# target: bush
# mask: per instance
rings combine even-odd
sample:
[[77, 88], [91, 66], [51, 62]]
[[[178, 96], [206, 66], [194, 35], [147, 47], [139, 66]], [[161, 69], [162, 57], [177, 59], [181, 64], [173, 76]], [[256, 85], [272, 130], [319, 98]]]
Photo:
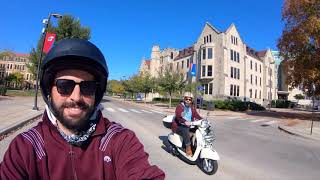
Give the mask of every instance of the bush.
[[7, 91], [6, 87], [1, 85], [0, 88], [0, 94], [1, 96], [5, 96]]
[[[156, 97], [158, 98], [153, 98], [152, 102], [158, 102], [165, 103], [169, 103], [169, 98], [164, 98]], [[173, 98], [171, 100], [172, 106], [174, 106], [178, 105], [181, 101], [181, 99], [177, 99]]]
[[291, 101], [280, 99], [278, 100], [272, 100], [272, 106], [278, 108], [289, 108], [289, 105], [292, 104]]
[[247, 104], [247, 109], [260, 111], [261, 110], [265, 110], [265, 107], [262, 106], [256, 103], [252, 102], [246, 102]]

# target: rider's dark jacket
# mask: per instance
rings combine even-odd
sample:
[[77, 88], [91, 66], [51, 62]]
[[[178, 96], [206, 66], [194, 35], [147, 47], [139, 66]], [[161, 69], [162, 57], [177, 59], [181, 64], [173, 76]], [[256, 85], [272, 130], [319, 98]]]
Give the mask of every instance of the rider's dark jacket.
[[104, 179], [111, 180], [117, 179], [121, 180], [132, 179], [164, 179], [165, 175], [157, 166], [151, 166], [148, 162], [148, 155], [144, 150], [143, 146], [133, 132], [124, 128], [119, 124], [110, 122], [100, 114], [96, 129], [89, 139], [87, 144], [79, 147], [67, 143], [59, 133], [57, 129], [50, 121], [45, 113], [42, 121], [35, 127], [17, 136], [11, 143], [0, 165], [0, 179], [4, 180], [7, 179], [13, 180], [28, 179], [62, 179], [66, 180], [77, 179], [95, 179], [100, 180]]
[[[184, 107], [185, 107], [183, 103], [184, 102], [180, 103], [176, 108], [175, 113], [175, 119], [173, 120], [172, 125], [171, 127], [173, 132], [177, 132], [176, 131], [180, 125], [185, 125], [185, 121], [186, 121], [182, 116], [183, 111], [184, 113]], [[191, 120], [193, 121], [198, 120], [203, 118], [197, 113], [196, 109], [192, 104], [191, 108], [192, 112], [192, 118]]]

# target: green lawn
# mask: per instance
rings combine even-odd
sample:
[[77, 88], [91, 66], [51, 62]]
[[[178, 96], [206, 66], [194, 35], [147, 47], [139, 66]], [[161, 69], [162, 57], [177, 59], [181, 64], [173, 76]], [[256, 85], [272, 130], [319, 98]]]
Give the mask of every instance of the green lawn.
[[[35, 94], [34, 90], [24, 90], [26, 91], [20, 90], [11, 90], [7, 89], [6, 95], [9, 96], [34, 96]], [[42, 93], [38, 92], [38, 96], [39, 95]]]

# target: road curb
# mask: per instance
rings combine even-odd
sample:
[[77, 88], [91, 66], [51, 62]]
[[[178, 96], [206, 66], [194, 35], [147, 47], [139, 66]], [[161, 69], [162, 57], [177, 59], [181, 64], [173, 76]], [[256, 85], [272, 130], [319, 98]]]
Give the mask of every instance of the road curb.
[[293, 131], [295, 130], [289, 130], [289, 129], [284, 127], [280, 125], [278, 125], [278, 129], [287, 133], [295, 136], [302, 137], [302, 138], [316, 141], [320, 141], [320, 138], [317, 138], [306, 136], [296, 132]]
[[21, 127], [33, 120], [35, 120], [41, 117], [42, 116], [42, 112], [41, 114], [36, 115], [27, 119], [14, 124], [8, 127], [3, 130], [1, 130], [0, 135], [1, 136], [3, 136], [11, 132], [16, 130]]

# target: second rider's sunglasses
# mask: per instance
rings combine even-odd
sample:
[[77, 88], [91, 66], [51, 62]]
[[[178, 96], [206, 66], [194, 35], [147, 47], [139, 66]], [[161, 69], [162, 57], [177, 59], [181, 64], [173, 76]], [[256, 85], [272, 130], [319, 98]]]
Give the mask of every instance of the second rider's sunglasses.
[[62, 95], [71, 95], [73, 91], [75, 86], [78, 85], [80, 86], [80, 91], [82, 95], [88, 96], [95, 95], [97, 88], [99, 84], [95, 81], [81, 81], [80, 83], [76, 83], [75, 81], [67, 79], [57, 79], [55, 82], [55, 86], [57, 87], [57, 91]]

